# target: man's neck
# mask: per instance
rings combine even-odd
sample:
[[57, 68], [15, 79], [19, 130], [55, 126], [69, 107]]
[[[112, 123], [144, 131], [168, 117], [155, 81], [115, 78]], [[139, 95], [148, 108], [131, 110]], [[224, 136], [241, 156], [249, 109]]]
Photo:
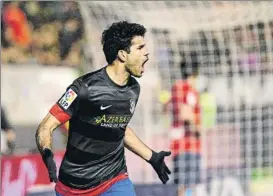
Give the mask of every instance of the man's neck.
[[130, 76], [130, 75], [126, 70], [124, 65], [119, 63], [114, 62], [113, 64], [107, 65], [106, 70], [106, 71], [108, 75], [111, 79], [112, 81], [121, 86], [125, 85], [127, 83]]

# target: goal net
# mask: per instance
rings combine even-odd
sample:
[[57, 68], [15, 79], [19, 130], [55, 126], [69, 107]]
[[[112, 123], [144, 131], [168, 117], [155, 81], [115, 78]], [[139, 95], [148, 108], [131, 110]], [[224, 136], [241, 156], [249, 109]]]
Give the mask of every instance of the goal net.
[[[146, 39], [150, 54], [150, 60], [145, 67], [146, 71], [143, 77], [139, 81], [141, 88], [140, 99], [131, 124], [138, 136], [156, 151], [170, 149], [171, 140], [175, 137], [171, 133], [173, 117], [170, 112], [164, 113], [162, 109], [172, 96], [171, 90], [175, 82], [182, 79], [182, 70], [190, 71], [197, 66], [198, 72], [196, 88], [199, 93], [199, 99], [201, 111], [200, 138], [200, 172], [193, 171], [192, 175], [200, 175], [200, 180], [195, 193], [203, 195], [273, 195], [271, 187], [265, 187], [273, 183], [273, 89], [273, 2], [228, 2], [192, 1], [146, 2], [116, 1], [110, 2], [96, 1], [84, 2], [79, 3], [85, 23], [86, 39], [85, 54], [90, 62], [86, 64], [86, 71], [91, 71], [101, 67], [106, 64], [100, 41], [102, 31], [114, 22], [125, 20], [142, 24], [148, 29]], [[149, 165], [131, 153], [127, 152], [127, 163], [130, 177], [134, 183], [160, 183], [155, 173]], [[166, 161], [174, 173], [171, 175], [170, 184], [176, 179], [172, 156]], [[187, 179], [180, 179], [180, 184], [184, 184]], [[192, 164], [197, 164], [194, 159]]]

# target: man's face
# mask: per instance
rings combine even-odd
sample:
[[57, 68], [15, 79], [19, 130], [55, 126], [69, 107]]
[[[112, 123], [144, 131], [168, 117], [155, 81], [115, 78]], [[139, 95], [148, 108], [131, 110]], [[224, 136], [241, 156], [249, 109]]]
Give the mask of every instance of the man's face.
[[140, 36], [135, 36], [132, 40], [132, 44], [130, 48], [130, 52], [127, 56], [127, 57], [125, 64], [125, 68], [132, 76], [140, 78], [144, 72], [144, 64], [149, 60], [148, 56], [149, 54], [146, 46], [144, 41], [144, 37]]

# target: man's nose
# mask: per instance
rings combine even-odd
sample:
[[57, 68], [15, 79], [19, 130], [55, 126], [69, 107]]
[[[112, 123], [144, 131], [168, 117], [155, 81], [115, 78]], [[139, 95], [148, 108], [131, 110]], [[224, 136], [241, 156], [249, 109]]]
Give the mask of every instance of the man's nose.
[[144, 57], [145, 55], [148, 59], [149, 53], [149, 49], [148, 51], [147, 45], [144, 49]]
[[146, 52], [145, 55], [148, 59], [149, 58], [148, 55], [149, 57], [149, 52]]

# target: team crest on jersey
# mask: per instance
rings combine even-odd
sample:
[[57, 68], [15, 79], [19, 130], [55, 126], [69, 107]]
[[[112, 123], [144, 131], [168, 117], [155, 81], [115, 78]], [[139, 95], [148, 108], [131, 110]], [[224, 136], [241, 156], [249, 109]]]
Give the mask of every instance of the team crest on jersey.
[[75, 99], [76, 99], [77, 95], [72, 89], [69, 89], [64, 95], [59, 102], [59, 103], [64, 109], [68, 109], [68, 107], [72, 104]]
[[136, 100], [132, 99], [130, 101], [130, 112], [133, 113], [135, 109], [135, 101]]

